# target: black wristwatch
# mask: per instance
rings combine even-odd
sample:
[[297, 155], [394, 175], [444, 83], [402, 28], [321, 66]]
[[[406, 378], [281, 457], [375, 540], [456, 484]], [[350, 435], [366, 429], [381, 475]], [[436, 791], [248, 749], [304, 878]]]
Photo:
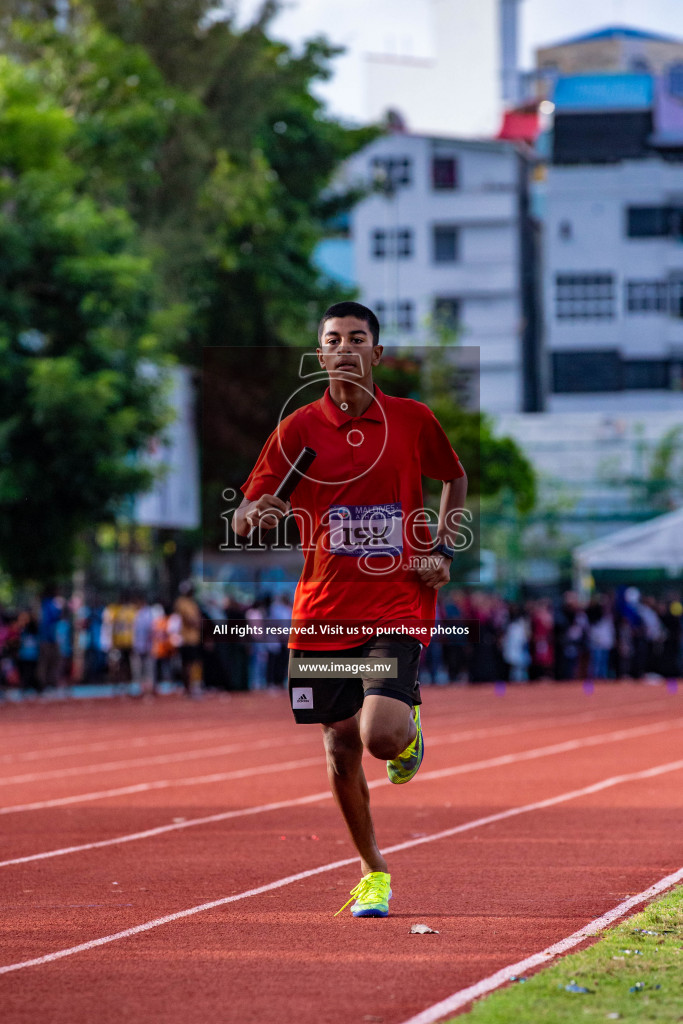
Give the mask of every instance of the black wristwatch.
[[451, 547], [444, 543], [437, 543], [432, 549], [432, 555], [437, 553], [442, 554], [449, 559], [453, 560], [455, 552], [455, 549]]

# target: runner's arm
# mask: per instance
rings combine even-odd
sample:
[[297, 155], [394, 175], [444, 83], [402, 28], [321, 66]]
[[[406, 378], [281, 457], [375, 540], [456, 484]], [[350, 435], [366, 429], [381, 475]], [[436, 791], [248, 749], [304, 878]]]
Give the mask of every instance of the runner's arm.
[[239, 507], [235, 510], [232, 521], [233, 530], [239, 536], [248, 536], [252, 528], [262, 522], [265, 528], [275, 527], [280, 519], [290, 510], [291, 506], [289, 502], [285, 502], [271, 494], [263, 494], [260, 498], [254, 501], [244, 498]]
[[456, 542], [459, 524], [467, 492], [468, 479], [466, 473], [464, 475], [448, 481], [444, 481], [442, 491], [437, 529], [436, 542], [445, 544], [451, 547], [457, 547]]
[[[452, 548], [456, 547], [457, 532], [465, 499], [467, 491], [467, 476], [465, 475], [443, 482], [436, 538], [436, 544], [444, 544]], [[429, 559], [429, 564], [417, 569], [418, 576], [426, 585], [439, 589], [450, 581], [451, 560], [447, 556], [438, 553]]]

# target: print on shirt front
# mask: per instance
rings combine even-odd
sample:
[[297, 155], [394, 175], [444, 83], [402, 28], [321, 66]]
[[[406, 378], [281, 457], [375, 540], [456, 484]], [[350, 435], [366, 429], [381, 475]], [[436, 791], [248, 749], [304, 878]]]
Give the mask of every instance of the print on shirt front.
[[344, 555], [358, 558], [387, 555], [396, 556], [403, 552], [402, 510], [400, 502], [386, 504], [364, 505], [336, 505], [331, 507], [328, 514], [329, 530], [329, 549], [333, 555]]

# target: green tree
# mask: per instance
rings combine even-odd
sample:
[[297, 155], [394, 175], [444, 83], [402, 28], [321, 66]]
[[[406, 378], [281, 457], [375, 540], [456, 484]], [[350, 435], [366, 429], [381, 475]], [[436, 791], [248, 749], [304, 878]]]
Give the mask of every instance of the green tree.
[[40, 581], [56, 577], [72, 567], [77, 536], [84, 527], [112, 513], [118, 501], [149, 484], [150, 477], [134, 458], [149, 436], [160, 430], [165, 418], [159, 367], [161, 356], [150, 317], [151, 263], [140, 250], [135, 226], [124, 208], [98, 202], [83, 189], [83, 174], [68, 155], [79, 133], [73, 115], [52, 100], [35, 74], [4, 56], [0, 61], [0, 563], [15, 579]]
[[78, 112], [72, 156], [82, 168], [93, 193], [126, 203], [158, 268], [157, 305], [167, 311], [176, 350], [185, 361], [199, 363], [204, 344], [299, 344], [324, 306], [343, 295], [315, 268], [313, 253], [330, 217], [351, 203], [357, 192], [332, 193], [327, 189], [340, 162], [376, 135], [376, 128], [350, 129], [329, 116], [311, 90], [315, 82], [329, 77], [331, 61], [339, 51], [322, 39], [309, 40], [298, 53], [267, 35], [280, 5], [269, 0], [251, 25], [238, 30], [229, 11], [211, 0], [72, 0], [67, 18], [55, 16], [54, 5], [36, 0], [15, 0], [3, 6], [16, 20], [5, 22], [4, 45], [29, 62], [58, 102]]
[[665, 432], [655, 446], [652, 455], [645, 480], [640, 483], [639, 488], [646, 502], [658, 511], [669, 511], [679, 506], [683, 496], [683, 488], [681, 484], [683, 465], [683, 425], [676, 425]]
[[[356, 195], [327, 189], [340, 162], [377, 134], [375, 129], [350, 129], [329, 117], [310, 87], [329, 76], [336, 50], [322, 39], [310, 40], [298, 52], [268, 37], [278, 5], [268, 1], [252, 24], [241, 30], [219, 4], [199, 0], [0, 0], [0, 49], [15, 62], [2, 65], [8, 83], [11, 70], [21, 94], [3, 105], [4, 206], [0, 212], [0, 334], [5, 358], [0, 427], [5, 444], [0, 506], [9, 512], [0, 528], [0, 558], [19, 576], [46, 577], [69, 567], [78, 530], [107, 512], [147, 481], [133, 455], [161, 420], [155, 373], [140, 373], [141, 360], [156, 362], [170, 350], [185, 361], [198, 363], [205, 344], [294, 345], [308, 337], [322, 305], [343, 295], [316, 270], [312, 256], [330, 218], [349, 206]], [[36, 450], [56, 472], [41, 477]]]

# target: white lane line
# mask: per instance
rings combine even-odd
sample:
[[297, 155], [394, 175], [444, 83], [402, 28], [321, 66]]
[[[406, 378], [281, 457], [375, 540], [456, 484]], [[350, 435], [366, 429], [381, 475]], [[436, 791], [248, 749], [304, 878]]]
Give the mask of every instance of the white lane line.
[[[332, 795], [330, 790], [304, 797], [243, 808], [162, 826], [110, 839], [42, 852], [0, 862], [0, 868], [119, 844], [149, 838], [170, 832], [255, 814], [263, 813], [330, 799]], [[522, 752], [516, 755], [508, 755], [418, 774], [412, 784], [420, 783], [495, 767], [592, 746], [645, 734], [645, 730], [655, 732], [654, 727], [641, 727], [635, 729], [616, 732]], [[313, 758], [303, 762], [289, 762], [282, 765], [262, 766], [258, 772], [248, 769], [242, 771], [247, 775], [320, 764], [320, 758]], [[368, 782], [369, 789], [390, 785], [386, 777]], [[657, 731], [663, 731], [676, 723], [659, 723], [660, 727]], [[211, 781], [223, 780], [225, 776], [204, 777]], [[495, 816], [490, 819], [480, 819], [485, 823], [498, 820]], [[454, 832], [447, 834], [455, 834], [464, 827], [458, 826]], [[189, 784], [195, 780], [182, 780]], [[149, 787], [155, 784], [140, 784]]]
[[[79, 717], [75, 714], [77, 702], [71, 702], [68, 708], [64, 707], [64, 721], [52, 718], [37, 724], [34, 719], [6, 723], [21, 742], [34, 741], [38, 743], [76, 741], [82, 736], [88, 740], [95, 733], [100, 736], [113, 733], [113, 741], [119, 735], [121, 726], [136, 728], [150, 723], [142, 719], [115, 721], [101, 719], [102, 706], [90, 717]], [[551, 699], [552, 704], [559, 698], [561, 706], [556, 709], [555, 716], [565, 714], [567, 703], [575, 698], [588, 704], [596, 700], [596, 695], [584, 696], [580, 682], [560, 684], [559, 692], [552, 683], [535, 684], [533, 688], [509, 684], [506, 693], [520, 699], [510, 710], [525, 716], [535, 711], [539, 702]], [[627, 700], [620, 703], [616, 709], [603, 709], [622, 712], [627, 709], [650, 708], [656, 713], [663, 709], [661, 705], [671, 700], [671, 695], [665, 692], [663, 686], [646, 688], [651, 697], [644, 701], [639, 699], [645, 687], [632, 681], [623, 681], [618, 685]], [[201, 718], [190, 722], [179, 713], [178, 718], [164, 717], [163, 721], [171, 728], [191, 730], [201, 725]], [[229, 715], [234, 715], [238, 702], [240, 714], [246, 709], [253, 713], [253, 702], [233, 701], [229, 698], [218, 703]], [[492, 706], [500, 707], [501, 697], [493, 694], [493, 684], [481, 684], [482, 697]], [[484, 716], [488, 708], [482, 702], [478, 708], [468, 707], [461, 713], [469, 720]], [[461, 691], [467, 703], [473, 695], [473, 687], [464, 686]], [[259, 728], [258, 718], [249, 716], [243, 723]], [[37, 706], [26, 709], [33, 715], [45, 709]], [[425, 691], [443, 692], [441, 688], [426, 686]], [[9, 705], [0, 705], [0, 712], [8, 709]], [[525, 697], [529, 698], [528, 703], [522, 703]], [[596, 687], [596, 694], [600, 694], [600, 687]], [[159, 719], [155, 719], [154, 724], [160, 724]], [[170, 710], [162, 707], [162, 713]], [[454, 689], [458, 684], [450, 684]]]
[[[506, 755], [430, 772], [421, 772], [417, 779], [422, 781], [513, 763], [519, 760], [527, 760], [601, 744], [666, 731], [683, 725], [683, 718], [599, 735]], [[176, 780], [172, 779], [137, 784], [16, 805], [0, 806], [0, 815], [40, 810], [111, 798], [159, 789], [202, 784], [206, 782], [220, 782], [233, 777], [232, 772]], [[487, 737], [491, 735], [490, 730], [484, 729], [429, 738], [429, 746]], [[255, 773], [277, 772], [280, 766], [276, 763], [251, 769]], [[499, 727], [508, 734], [515, 734], [521, 730], [513, 726]], [[370, 782], [371, 788], [381, 782]], [[250, 771], [245, 769], [246, 775], [241, 777], [248, 777]], [[270, 739], [263, 744], [270, 747]]]
[[248, 816], [300, 806], [325, 800], [331, 797], [330, 790], [297, 798], [225, 812], [173, 824], [152, 828], [139, 832], [77, 846], [52, 850], [0, 862], [0, 867], [26, 863], [64, 855], [92, 850], [153, 837], [181, 829], [230, 820], [234, 818]]
[[[236, 743], [224, 744], [220, 746], [145, 757], [62, 768], [41, 772], [33, 772], [20, 775], [0, 777], [0, 786], [18, 785], [53, 779], [62, 779], [113, 771], [125, 771], [133, 768], [157, 766], [237, 753], [257, 749], [269, 749], [283, 742], [307, 743], [311, 741], [310, 734], [301, 733], [290, 737], [269, 737], [265, 739]], [[456, 733], [444, 738], [442, 742], [462, 740], [470, 738], [479, 738], [481, 730], [474, 733]], [[512, 726], [504, 726], [505, 731], [516, 731]], [[483, 735], [489, 734], [484, 730]]]
[[60, 746], [53, 748], [32, 750], [0, 755], [0, 763], [9, 764], [25, 761], [43, 761], [48, 759], [85, 753], [97, 753], [111, 749], [124, 748], [146, 747], [152, 744], [166, 742], [173, 743], [188, 742], [205, 739], [210, 735], [229, 733], [232, 725], [227, 721], [225, 726], [183, 733], [146, 734], [138, 737], [106, 740], [85, 744]]
[[660, 733], [683, 726], [683, 718], [665, 722], [619, 730], [613, 732], [575, 740], [566, 741], [513, 754], [502, 755], [461, 766], [435, 770], [421, 774], [422, 779], [436, 779], [459, 774], [463, 771], [470, 771], [506, 765], [600, 745], [610, 742], [615, 742]]
[[[357, 855], [285, 877], [256, 888], [205, 903], [105, 936], [28, 960], [0, 967], [0, 975], [25, 968], [53, 962], [60, 959], [123, 939], [199, 913], [271, 891], [301, 880], [357, 863]], [[683, 759], [637, 772], [611, 777], [585, 787], [532, 803], [512, 808], [427, 836], [414, 839], [385, 848], [383, 852], [389, 854], [440, 840], [488, 824], [546, 808], [625, 783], [644, 779], [683, 769]], [[297, 803], [311, 802], [315, 797], [301, 798]]]
[[[301, 734], [282, 741], [272, 737], [239, 743], [234, 743], [196, 751], [185, 751], [175, 754], [161, 754], [145, 758], [136, 758], [125, 761], [114, 761], [69, 768], [58, 768], [50, 771], [0, 777], [0, 785], [19, 785], [35, 782], [97, 774], [106, 771], [126, 771], [131, 768], [142, 768], [200, 760], [205, 757], [217, 757], [254, 750], [269, 750], [280, 741], [304, 743], [309, 741], [310, 736]], [[522, 723], [472, 729], [429, 738], [430, 744], [461, 742], [493, 736], [514, 735], [519, 732], [535, 731], [538, 726], [532, 723]], [[110, 796], [123, 796], [129, 793], [143, 793], [137, 786], [125, 786], [114, 790], [105, 790], [102, 794], [83, 794], [77, 797], [55, 797], [53, 801], [19, 805], [0, 809], [0, 815], [15, 810], [37, 810], [47, 807], [56, 807], [84, 800], [100, 800]], [[637, 727], [647, 729], [665, 728], [683, 723], [683, 719], [674, 719], [670, 722]], [[556, 725], [553, 719], [548, 719], [549, 724]], [[577, 716], [577, 720], [583, 720], [583, 716]]]
[[[463, 771], [476, 771], [480, 768], [492, 768], [517, 761], [577, 750], [584, 746], [592, 746], [600, 743], [647, 735], [653, 732], [664, 732], [683, 725], [683, 717], [666, 722], [658, 722], [582, 739], [573, 739], [518, 754], [509, 754], [452, 768], [443, 768], [435, 772], [423, 772], [417, 777], [421, 779], [436, 778], [457, 774]], [[28, 811], [42, 811], [52, 807], [63, 807], [98, 800], [107, 800], [155, 790], [164, 790], [175, 785], [199, 785], [207, 781], [220, 782], [233, 777], [231, 772], [180, 779], [165, 779], [155, 782], [140, 782], [99, 791], [79, 794], [69, 797], [56, 797], [27, 804], [11, 804], [6, 807], [0, 807], [0, 814], [16, 814]], [[430, 745], [483, 738], [491, 735], [488, 729], [475, 729], [468, 732], [455, 732], [448, 735], [429, 738]], [[278, 771], [278, 764], [260, 766], [259, 772]], [[515, 734], [520, 730], [512, 726], [500, 726], [505, 732]], [[264, 745], [270, 745], [270, 740], [262, 740]], [[238, 750], [237, 745], [229, 751]]]
[[216, 783], [262, 775], [305, 767], [320, 766], [322, 762], [321, 755], [293, 761], [262, 765], [248, 768], [182, 779], [169, 779], [131, 785], [90, 794], [78, 795], [30, 804], [0, 808], [0, 816], [11, 813], [45, 809], [59, 806], [65, 806], [83, 801], [86, 797], [93, 800], [173, 788]]
[[[218, 756], [223, 756], [256, 748], [265, 749], [272, 747], [277, 740], [269, 739], [240, 744], [231, 743], [211, 748], [203, 748], [178, 753], [154, 755], [147, 757], [73, 767], [0, 778], [0, 786], [15, 785], [72, 777], [77, 777], [111, 771], [122, 771], [134, 768], [170, 764]], [[307, 740], [308, 736], [301, 739]]]
[[[594, 736], [486, 759], [422, 773], [417, 777], [417, 781], [427, 781], [543, 757], [609, 742], [614, 742], [665, 731], [683, 725], [683, 718]], [[251, 774], [266, 774], [277, 771], [283, 766], [276, 763], [251, 769], [240, 770], [238, 775], [228, 772], [177, 780], [172, 779], [131, 785], [107, 790], [0, 808], [0, 815], [53, 808], [81, 802], [105, 799], [160, 789], [219, 782], [238, 777], [247, 777]], [[488, 735], [487, 730], [468, 732], [430, 739], [430, 744], [451, 742]], [[385, 784], [385, 779], [369, 782], [370, 789]], [[314, 757], [309, 763], [316, 764], [320, 760]]]
[[[124, 747], [145, 747], [152, 743], [165, 742], [188, 742], [206, 737], [211, 734], [225, 734], [232, 726], [227, 721], [225, 726], [183, 732], [139, 736], [132, 739], [118, 739], [104, 740], [88, 744], [72, 745], [18, 752], [0, 755], [0, 764], [12, 764], [23, 761], [42, 761], [55, 757], [86, 753], [94, 753]], [[658, 714], [662, 709], [653, 705], [651, 700], [613, 708], [603, 708], [597, 711], [589, 711], [576, 714], [558, 714], [533, 720], [526, 715], [523, 720], [501, 726], [480, 727], [458, 737], [464, 739], [490, 735], [501, 735], [518, 731], [531, 731], [548, 727], [555, 727], [584, 722], [596, 722], [612, 717], [627, 718], [640, 716], [646, 708], [653, 714]], [[289, 731], [279, 737], [271, 737], [271, 742], [303, 742], [303, 737], [295, 737]], [[251, 746], [266, 745], [268, 741], [245, 740], [239, 749], [247, 749]], [[461, 725], [465, 724], [468, 715], [456, 715]], [[29, 781], [38, 781], [38, 775], [29, 777]], [[14, 776], [7, 781], [17, 781]]]
[[628, 913], [632, 909], [664, 892], [683, 880], [683, 867], [677, 871], [661, 879], [645, 890], [627, 899], [574, 933], [540, 951], [502, 969], [472, 985], [459, 991], [407, 1020], [402, 1024], [431, 1024], [462, 1008], [474, 1000], [490, 993], [510, 981], [512, 976], [521, 976], [527, 971], [546, 963], [557, 956], [563, 954], [588, 939], [594, 937]]
[[[87, 740], [96, 735], [115, 739], [120, 735], [121, 727], [135, 729], [152, 725], [159, 726], [162, 722], [172, 729], [176, 724], [180, 732], [201, 726], [201, 720], [194, 722], [190, 721], [152, 718], [146, 720], [135, 717], [116, 718], [108, 705], [103, 704], [98, 707], [98, 713], [88, 720], [73, 718], [74, 706], [73, 702], [68, 708], [64, 708], [65, 716], [63, 720], [52, 720], [37, 724], [37, 728], [27, 731], [21, 727], [23, 723], [12, 722], [7, 726], [13, 728], [13, 736], [22, 743], [31, 742], [41, 743], [56, 742], [63, 744], [70, 741], [75, 742], [81, 737]], [[101, 716], [103, 712], [108, 713], [104, 722]], [[28, 713], [32, 714], [39, 709], [31, 708]], [[6, 709], [8, 704], [3, 704], [0, 710]], [[83, 723], [82, 727], [76, 727], [79, 721]], [[137, 710], [132, 705], [130, 710]]]

